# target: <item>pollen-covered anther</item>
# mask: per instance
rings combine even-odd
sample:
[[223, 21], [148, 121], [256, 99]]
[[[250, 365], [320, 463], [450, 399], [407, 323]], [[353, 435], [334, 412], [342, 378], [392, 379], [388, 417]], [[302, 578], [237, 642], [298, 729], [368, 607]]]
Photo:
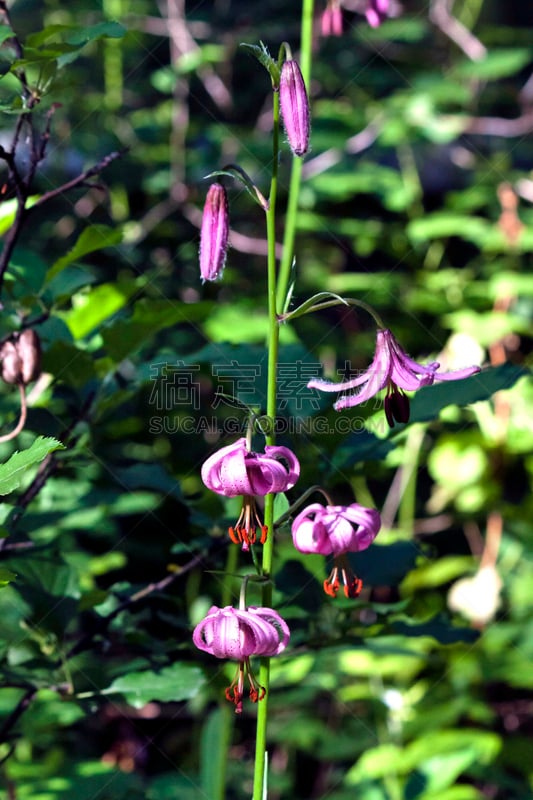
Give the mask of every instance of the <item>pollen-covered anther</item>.
[[264, 525], [258, 514], [254, 498], [249, 496], [245, 496], [243, 502], [243, 507], [235, 525], [228, 528], [228, 531], [231, 541], [237, 544], [242, 544], [243, 551], [247, 551], [251, 545], [255, 544], [257, 539], [257, 530], [262, 531], [259, 540], [261, 544], [265, 543], [268, 533], [268, 527]]
[[343, 569], [344, 592], [345, 596], [350, 599], [354, 599], [358, 597], [362, 589], [363, 585], [362, 580], [357, 577], [353, 575], [348, 577]]
[[338, 567], [334, 567], [328, 578], [324, 580], [323, 586], [325, 593], [334, 598], [337, 594], [340, 587], [340, 582], [338, 576]]

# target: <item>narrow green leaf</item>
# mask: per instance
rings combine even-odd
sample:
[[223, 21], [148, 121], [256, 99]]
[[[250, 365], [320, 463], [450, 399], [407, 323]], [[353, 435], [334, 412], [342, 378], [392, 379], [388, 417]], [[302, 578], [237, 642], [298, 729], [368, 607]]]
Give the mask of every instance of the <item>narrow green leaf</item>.
[[62, 271], [65, 267], [82, 258], [88, 254], [108, 247], [115, 246], [121, 242], [122, 238], [122, 230], [114, 228], [113, 229], [105, 225], [94, 225], [88, 227], [83, 230], [76, 242], [69, 252], [56, 261], [49, 270], [47, 276], [47, 280], [49, 281]]
[[50, 453], [59, 449], [64, 449], [64, 445], [55, 439], [50, 437], [40, 437], [26, 450], [17, 452], [13, 454], [5, 464], [0, 465], [0, 495], [6, 495], [17, 489], [30, 467], [40, 462]]
[[226, 796], [226, 767], [228, 759], [228, 749], [233, 722], [232, 712], [229, 706], [224, 706], [216, 709], [210, 714], [205, 723], [202, 730], [200, 746], [200, 777], [202, 789], [206, 796], [212, 800], [223, 800]]

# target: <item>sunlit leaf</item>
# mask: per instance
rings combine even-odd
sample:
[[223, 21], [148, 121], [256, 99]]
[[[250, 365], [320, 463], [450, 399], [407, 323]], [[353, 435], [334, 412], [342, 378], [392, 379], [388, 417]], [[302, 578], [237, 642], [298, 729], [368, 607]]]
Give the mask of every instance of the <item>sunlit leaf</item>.
[[18, 488], [30, 469], [36, 464], [40, 463], [48, 454], [65, 446], [55, 439], [50, 437], [38, 437], [28, 449], [14, 453], [5, 464], [0, 465], [0, 495], [6, 495]]

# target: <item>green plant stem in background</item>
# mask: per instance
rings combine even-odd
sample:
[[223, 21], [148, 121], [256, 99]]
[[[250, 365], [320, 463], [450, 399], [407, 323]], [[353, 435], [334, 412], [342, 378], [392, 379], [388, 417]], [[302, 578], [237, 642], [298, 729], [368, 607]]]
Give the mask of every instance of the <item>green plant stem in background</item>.
[[[284, 305], [289, 285], [294, 254], [294, 246], [301, 181], [303, 160], [299, 158], [293, 158], [292, 165], [288, 201], [285, 221], [282, 256], [280, 267], [277, 291], [277, 305], [280, 312], [284, 310]], [[308, 93], [310, 89], [312, 43], [314, 0], [303, 0], [301, 24], [301, 39], [299, 64]]]
[[[123, 60], [121, 39], [117, 39], [107, 38], [104, 43], [104, 68], [105, 90], [104, 102], [107, 108], [112, 111], [118, 110], [122, 106], [123, 100]], [[122, 0], [103, 0], [103, 10], [106, 17], [110, 20], [120, 19], [123, 13]]]
[[401, 529], [409, 532], [413, 531], [416, 508], [416, 491], [418, 475], [418, 465], [422, 446], [426, 431], [426, 425], [413, 425], [408, 433], [402, 464], [403, 477], [401, 487], [401, 497], [398, 512], [398, 522]]

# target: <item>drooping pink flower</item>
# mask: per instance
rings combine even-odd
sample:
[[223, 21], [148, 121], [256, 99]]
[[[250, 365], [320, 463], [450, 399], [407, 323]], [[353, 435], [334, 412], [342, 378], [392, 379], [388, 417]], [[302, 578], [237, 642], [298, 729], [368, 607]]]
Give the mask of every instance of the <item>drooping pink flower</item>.
[[264, 543], [268, 532], [258, 515], [255, 497], [286, 491], [294, 486], [299, 477], [300, 467], [298, 460], [292, 451], [282, 446], [266, 446], [263, 454], [248, 450], [246, 438], [242, 437], [231, 445], [222, 448], [207, 459], [202, 466], [201, 475], [204, 484], [213, 491], [227, 497], [243, 496], [243, 505], [241, 513], [235, 525], [229, 528], [230, 536], [235, 543], [242, 543], [243, 550], [248, 550], [250, 544], [255, 544], [257, 528], [261, 531], [260, 542]]
[[255, 655], [270, 657], [278, 655], [283, 651], [289, 642], [290, 632], [286, 623], [278, 613], [270, 608], [249, 606], [246, 610], [237, 610], [230, 606], [219, 608], [213, 605], [205, 618], [194, 628], [193, 641], [196, 647], [218, 658], [228, 658], [239, 662], [236, 676], [225, 692], [227, 699], [235, 704], [237, 713], [242, 712], [242, 701], [244, 690], [244, 679], [247, 674], [250, 687], [249, 693], [251, 701], [256, 702], [265, 696], [265, 688], [258, 683], [253, 674], [249, 660], [250, 656]]
[[340, 586], [339, 571], [342, 575], [345, 595], [350, 598], [357, 597], [362, 587], [362, 581], [355, 576], [346, 557], [347, 552], [358, 552], [368, 548], [378, 534], [381, 524], [380, 516], [378, 510], [366, 508], [356, 503], [346, 506], [323, 506], [317, 502], [304, 509], [292, 522], [292, 534], [294, 546], [301, 552], [311, 554], [319, 554], [334, 557], [334, 566], [330, 575], [324, 582], [324, 590], [331, 596], [335, 597]]
[[375, 28], [382, 24], [382, 23], [387, 17], [389, 12], [390, 0], [368, 0], [368, 3], [365, 15], [370, 26]]
[[339, 0], [329, 0], [326, 7], [321, 16], [321, 33], [323, 37], [334, 36], [342, 36], [343, 32], [343, 21], [342, 12]]
[[310, 131], [310, 115], [308, 95], [300, 68], [296, 61], [289, 59], [283, 63], [280, 76], [279, 94], [281, 113], [290, 147], [295, 156], [303, 156], [308, 151]]
[[403, 391], [415, 391], [424, 386], [432, 385], [436, 381], [460, 380], [481, 371], [479, 366], [471, 366], [449, 372], [438, 373], [440, 365], [437, 361], [424, 365], [416, 362], [402, 349], [390, 330], [380, 328], [377, 333], [377, 340], [374, 358], [368, 370], [359, 375], [344, 382], [336, 383], [319, 379], [313, 379], [307, 384], [308, 388], [314, 388], [327, 392], [349, 392], [360, 387], [359, 391], [349, 394], [343, 394], [334, 405], [335, 410], [340, 410], [358, 405], [365, 402], [385, 387], [388, 391], [384, 401], [385, 411], [388, 423], [393, 428], [394, 421], [409, 422], [409, 400]]
[[208, 191], [203, 211], [200, 239], [200, 270], [202, 281], [213, 281], [219, 278], [222, 274], [225, 263], [229, 233], [229, 219], [227, 193], [223, 185], [217, 182], [211, 185]]

